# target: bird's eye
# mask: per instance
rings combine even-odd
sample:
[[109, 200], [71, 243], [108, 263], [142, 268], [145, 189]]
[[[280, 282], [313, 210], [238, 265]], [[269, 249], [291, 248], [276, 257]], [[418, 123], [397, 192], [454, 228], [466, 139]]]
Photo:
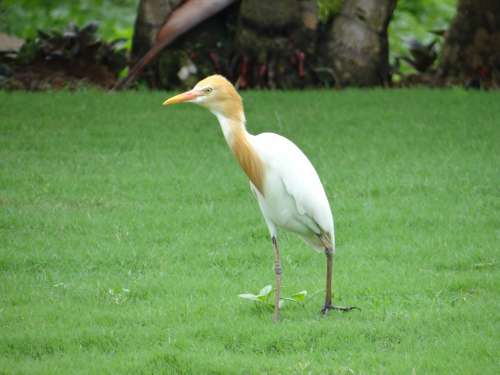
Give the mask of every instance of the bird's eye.
[[203, 89], [204, 94], [209, 94], [214, 90], [210, 87], [207, 87]]

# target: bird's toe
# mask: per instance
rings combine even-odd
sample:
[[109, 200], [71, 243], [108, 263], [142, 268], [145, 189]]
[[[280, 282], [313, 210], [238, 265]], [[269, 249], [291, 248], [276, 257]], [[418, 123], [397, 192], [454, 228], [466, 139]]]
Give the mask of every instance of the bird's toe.
[[349, 312], [353, 310], [361, 310], [360, 308], [353, 306], [338, 306], [330, 304], [325, 304], [321, 310], [322, 315], [326, 315], [330, 310], [334, 310], [344, 312]]

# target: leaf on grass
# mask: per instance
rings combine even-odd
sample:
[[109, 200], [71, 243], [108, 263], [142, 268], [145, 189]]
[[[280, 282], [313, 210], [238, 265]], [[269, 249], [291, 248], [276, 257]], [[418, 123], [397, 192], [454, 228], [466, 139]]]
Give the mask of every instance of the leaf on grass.
[[[272, 295], [273, 289], [272, 285], [267, 285], [260, 290], [259, 294], [255, 295], [250, 293], [239, 294], [239, 297], [245, 299], [257, 302], [262, 303], [271, 307], [275, 305], [275, 304], [271, 297]], [[307, 295], [307, 291], [303, 290], [294, 294], [290, 297], [284, 297], [280, 299], [279, 304], [280, 309], [285, 303], [285, 301], [290, 301], [298, 303], [303, 303]]]
[[261, 291], [259, 293], [260, 296], [265, 296], [269, 295], [269, 293], [273, 290], [272, 285], [268, 285], [261, 289]]
[[307, 291], [305, 290], [298, 292], [291, 296], [291, 299], [297, 302], [304, 302], [305, 299], [307, 295]]
[[240, 299], [241, 298], [250, 300], [255, 301], [259, 301], [258, 296], [255, 295], [250, 293], [245, 293], [243, 294], [239, 294]]
[[262, 295], [258, 294], [260, 295], [256, 296], [258, 301], [265, 303], [268, 301], [268, 296], [266, 295]]

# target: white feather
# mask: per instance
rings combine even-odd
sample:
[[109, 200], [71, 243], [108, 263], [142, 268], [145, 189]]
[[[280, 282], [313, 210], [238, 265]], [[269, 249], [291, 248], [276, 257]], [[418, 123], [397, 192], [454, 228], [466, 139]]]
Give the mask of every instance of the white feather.
[[324, 250], [324, 244], [319, 237], [325, 234], [330, 237], [334, 249], [334, 227], [332, 214], [326, 194], [316, 171], [310, 161], [296, 145], [285, 137], [272, 133], [263, 133], [256, 136], [248, 135], [250, 142], [265, 165], [264, 190], [262, 194], [252, 186], [271, 235], [276, 235], [276, 226], [300, 234], [310, 245], [319, 250]]

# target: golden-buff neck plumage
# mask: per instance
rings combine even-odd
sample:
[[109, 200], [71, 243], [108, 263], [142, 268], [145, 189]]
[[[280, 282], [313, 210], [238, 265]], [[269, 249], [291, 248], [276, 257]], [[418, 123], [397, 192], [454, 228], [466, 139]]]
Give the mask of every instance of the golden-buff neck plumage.
[[241, 167], [254, 186], [263, 194], [264, 174], [264, 164], [251, 143], [251, 136], [247, 131], [245, 125], [245, 118], [242, 100], [240, 96], [232, 84], [219, 74], [205, 78], [196, 85], [202, 87], [213, 87], [215, 95], [201, 104], [217, 116], [227, 142]]
[[[229, 146], [243, 170], [252, 183], [259, 191], [263, 196], [264, 194], [263, 188], [265, 175], [264, 170], [264, 164], [251, 143], [251, 139], [253, 136], [247, 132], [244, 121], [238, 120], [230, 119], [222, 114], [217, 114], [218, 119], [224, 134], [224, 136]], [[240, 118], [244, 118], [243, 113], [240, 117]]]
[[261, 159], [250, 142], [249, 135], [244, 126], [242, 126], [234, 135], [230, 146], [241, 167], [250, 180], [263, 196], [264, 194], [263, 188], [264, 180], [264, 166]]

